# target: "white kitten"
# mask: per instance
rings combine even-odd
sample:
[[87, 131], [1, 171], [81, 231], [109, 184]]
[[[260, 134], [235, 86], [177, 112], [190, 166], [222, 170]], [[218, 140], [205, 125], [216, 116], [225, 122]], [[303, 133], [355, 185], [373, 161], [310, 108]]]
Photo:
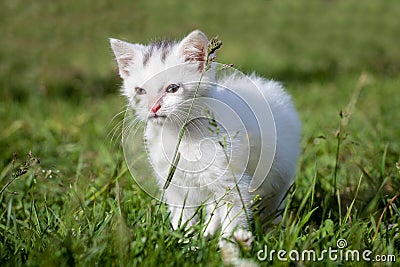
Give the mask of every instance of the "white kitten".
[[252, 201], [257, 194], [261, 197], [259, 205], [260, 217], [263, 221], [276, 210], [294, 178], [299, 151], [300, 131], [300, 123], [290, 98], [279, 83], [266, 80], [255, 75], [246, 76], [235, 70], [222, 70], [221, 65], [213, 63], [210, 69], [205, 72], [200, 86], [196, 92], [207, 55], [208, 39], [202, 32], [196, 30], [179, 42], [156, 42], [148, 45], [132, 44], [118, 40], [110, 39], [123, 82], [122, 91], [141, 121], [146, 122], [145, 137], [146, 144], [159, 186], [163, 187], [165, 183], [178, 140], [179, 133], [188, 115], [189, 122], [179, 147], [180, 160], [170, 185], [165, 192], [165, 199], [170, 206], [172, 227], [177, 228], [180, 222], [187, 223], [186, 227], [193, 225], [198, 219], [195, 213], [197, 207], [203, 204], [207, 204], [206, 234], [213, 234], [221, 227], [223, 237], [233, 237], [239, 241], [249, 241], [250, 235], [244, 230], [249, 228], [248, 221], [252, 214], [251, 209]]

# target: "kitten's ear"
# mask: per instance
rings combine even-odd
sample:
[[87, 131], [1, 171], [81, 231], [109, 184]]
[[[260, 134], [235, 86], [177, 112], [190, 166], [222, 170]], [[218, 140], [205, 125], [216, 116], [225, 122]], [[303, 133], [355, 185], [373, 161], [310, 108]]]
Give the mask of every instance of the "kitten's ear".
[[140, 53], [141, 49], [140, 45], [133, 44], [119, 40], [111, 38], [110, 39], [110, 44], [115, 56], [118, 65], [120, 77], [124, 79], [129, 76], [129, 66], [135, 57]]
[[187, 61], [204, 61], [206, 60], [208, 45], [209, 41], [206, 35], [199, 30], [196, 30], [192, 32], [187, 36], [180, 42], [180, 51], [184, 57], [186, 62]]

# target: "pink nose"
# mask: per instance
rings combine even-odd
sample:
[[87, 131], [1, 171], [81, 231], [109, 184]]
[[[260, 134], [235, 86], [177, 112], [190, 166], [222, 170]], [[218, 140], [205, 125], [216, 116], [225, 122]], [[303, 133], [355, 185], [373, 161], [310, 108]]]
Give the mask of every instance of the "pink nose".
[[155, 114], [161, 107], [160, 103], [156, 103], [151, 109], [151, 111]]

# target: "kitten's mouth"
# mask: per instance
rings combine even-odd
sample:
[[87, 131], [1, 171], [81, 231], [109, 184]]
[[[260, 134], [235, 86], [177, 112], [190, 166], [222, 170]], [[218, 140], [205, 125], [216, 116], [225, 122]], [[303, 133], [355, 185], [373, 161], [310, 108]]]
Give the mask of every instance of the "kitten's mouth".
[[148, 116], [148, 120], [157, 122], [158, 121], [162, 121], [166, 119], [167, 117], [166, 115], [152, 114]]
[[152, 114], [153, 115], [149, 115], [150, 120], [152, 118], [165, 118], [168, 116], [164, 115]]

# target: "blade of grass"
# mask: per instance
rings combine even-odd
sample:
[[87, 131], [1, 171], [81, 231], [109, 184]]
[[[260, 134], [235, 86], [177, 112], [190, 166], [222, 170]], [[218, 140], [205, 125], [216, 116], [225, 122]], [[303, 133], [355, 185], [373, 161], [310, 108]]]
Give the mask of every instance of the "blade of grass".
[[374, 236], [373, 234], [372, 241], [374, 241], [375, 240], [379, 230], [379, 227], [384, 215], [386, 212], [388, 208], [394, 201], [398, 196], [398, 194], [397, 194], [389, 200], [382, 213], [381, 214], [375, 229]]
[[355, 195], [348, 209], [347, 210], [346, 215], [345, 215], [343, 223], [340, 226], [341, 230], [338, 232], [341, 232], [342, 228], [343, 228], [347, 221], [350, 217], [350, 212], [351, 212], [358, 195], [362, 180], [364, 175], [362, 174], [361, 174], [356, 191]]
[[179, 147], [181, 143], [185, 130], [189, 121], [190, 115], [199, 89], [203, 78], [205, 73], [210, 68], [210, 64], [215, 60], [214, 52], [222, 46], [222, 42], [215, 36], [209, 43], [204, 67], [203, 68], [198, 82], [187, 113], [182, 127], [180, 131], [174, 153], [173, 157], [172, 162], [169, 169], [166, 181], [163, 187], [163, 190], [166, 190], [169, 186], [172, 179], [175, 173], [180, 158]]

